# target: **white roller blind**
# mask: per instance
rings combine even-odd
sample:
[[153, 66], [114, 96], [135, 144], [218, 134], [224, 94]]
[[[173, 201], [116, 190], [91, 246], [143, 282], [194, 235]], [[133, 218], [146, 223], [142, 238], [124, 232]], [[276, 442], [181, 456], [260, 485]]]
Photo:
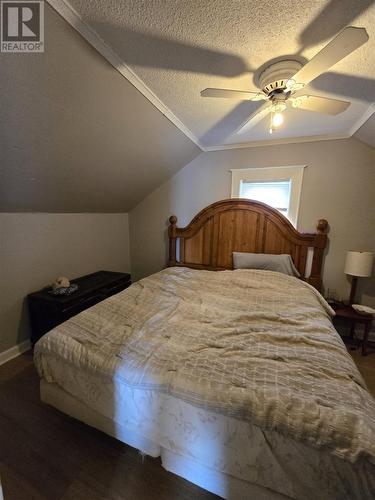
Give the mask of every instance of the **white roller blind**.
[[286, 216], [288, 213], [290, 200], [291, 186], [290, 180], [283, 181], [267, 181], [261, 182], [242, 181], [240, 187], [240, 197], [256, 200], [267, 204], [278, 210]]

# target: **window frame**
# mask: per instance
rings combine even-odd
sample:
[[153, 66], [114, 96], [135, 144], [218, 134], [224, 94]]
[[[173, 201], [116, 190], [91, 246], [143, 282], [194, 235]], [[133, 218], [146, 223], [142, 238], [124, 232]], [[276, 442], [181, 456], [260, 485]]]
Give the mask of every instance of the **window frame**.
[[260, 167], [254, 167], [242, 169], [231, 169], [232, 178], [231, 191], [231, 198], [240, 198], [241, 182], [274, 182], [290, 180], [291, 185], [289, 206], [287, 219], [297, 228], [300, 202], [303, 178], [304, 170], [307, 165], [297, 165], [294, 166]]

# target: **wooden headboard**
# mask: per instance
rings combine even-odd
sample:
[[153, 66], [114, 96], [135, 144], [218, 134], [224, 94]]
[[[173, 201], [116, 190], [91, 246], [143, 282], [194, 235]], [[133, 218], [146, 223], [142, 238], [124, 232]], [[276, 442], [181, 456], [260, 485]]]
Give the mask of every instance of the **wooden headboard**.
[[216, 270], [233, 269], [232, 251], [277, 254], [290, 254], [297, 268], [304, 280], [309, 247], [313, 252], [311, 273], [305, 280], [320, 290], [324, 249], [327, 242], [327, 235], [328, 223], [324, 218], [317, 221], [317, 234], [307, 234], [299, 233], [286, 218], [275, 209], [260, 202], [244, 199], [226, 199], [212, 204], [205, 208], [195, 216], [193, 220], [184, 228], [177, 227], [177, 216], [171, 216], [169, 220], [170, 224], [168, 232], [169, 238], [169, 266], [182, 266], [200, 269]]

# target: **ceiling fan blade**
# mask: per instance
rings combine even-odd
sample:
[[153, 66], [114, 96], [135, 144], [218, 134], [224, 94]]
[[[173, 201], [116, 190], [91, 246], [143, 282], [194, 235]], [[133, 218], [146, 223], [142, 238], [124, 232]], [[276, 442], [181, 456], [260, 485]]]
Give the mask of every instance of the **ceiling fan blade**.
[[[344, 98], [348, 98], [360, 99], [369, 103], [375, 102], [375, 90], [374, 79], [355, 75], [350, 75], [329, 71], [314, 80], [311, 84], [311, 91], [320, 93], [321, 91], [326, 92], [330, 92], [334, 87], [335, 91], [335, 94]], [[302, 93], [306, 93], [303, 90]]]
[[255, 92], [235, 90], [211, 88], [208, 88], [200, 92], [202, 97], [221, 98], [237, 99], [242, 100], [249, 100], [253, 101], [266, 100], [267, 96], [261, 92]]
[[306, 95], [295, 97], [291, 98], [293, 106], [294, 107], [306, 110], [318, 112], [331, 115], [336, 115], [346, 110], [350, 106], [350, 102], [328, 98], [318, 96]]
[[271, 111], [272, 105], [268, 103], [264, 103], [261, 107], [246, 120], [234, 133], [235, 134], [243, 134], [247, 132], [256, 125], [267, 116], [267, 115]]
[[293, 76], [291, 80], [297, 83], [307, 84], [319, 76], [359, 47], [368, 41], [369, 37], [365, 28], [347, 27], [330, 42], [304, 66]]

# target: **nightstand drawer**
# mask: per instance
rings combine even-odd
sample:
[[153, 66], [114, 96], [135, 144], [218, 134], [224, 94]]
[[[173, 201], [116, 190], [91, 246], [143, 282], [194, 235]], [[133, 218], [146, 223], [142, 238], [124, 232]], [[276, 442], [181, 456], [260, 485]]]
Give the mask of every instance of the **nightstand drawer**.
[[89, 308], [101, 301], [107, 297], [105, 294], [96, 294], [96, 295], [83, 298], [77, 303], [71, 305], [61, 310], [61, 315], [67, 318], [73, 316], [84, 310]]
[[131, 284], [131, 281], [126, 281], [128, 282], [122, 282], [113, 286], [114, 287], [108, 288], [106, 288], [102, 291], [107, 295], [105, 296], [109, 297], [124, 290], [125, 289]]

